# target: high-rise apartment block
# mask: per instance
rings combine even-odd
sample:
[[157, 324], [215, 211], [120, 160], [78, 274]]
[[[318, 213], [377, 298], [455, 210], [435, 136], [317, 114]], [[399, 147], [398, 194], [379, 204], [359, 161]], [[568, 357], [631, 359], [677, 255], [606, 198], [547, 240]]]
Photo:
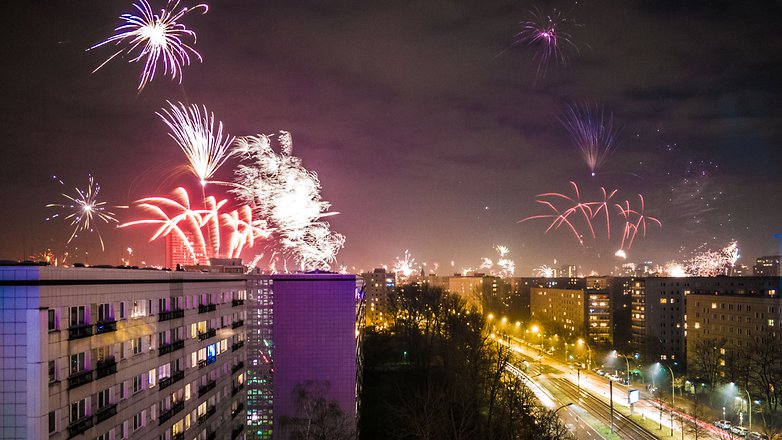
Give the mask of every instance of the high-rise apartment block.
[[2, 346], [0, 394], [3, 439], [84, 439], [117, 440], [129, 438], [154, 440], [237, 438], [244, 437], [245, 327], [244, 301], [247, 281], [240, 275], [101, 268], [61, 268], [38, 266], [1, 266], [0, 271], [0, 342]]
[[395, 287], [396, 275], [392, 272], [387, 272], [383, 267], [370, 272], [361, 274], [364, 284], [366, 308], [366, 325], [384, 328], [389, 325], [390, 315], [391, 310], [390, 305], [390, 299]]
[[765, 256], [756, 259], [756, 263], [753, 267], [753, 272], [754, 276], [774, 276], [778, 277], [782, 276], [782, 267], [780, 263], [782, 256], [777, 255], [775, 256]]
[[362, 360], [360, 346], [364, 312], [363, 281], [355, 276], [329, 273], [302, 273], [294, 274], [251, 277], [249, 295], [250, 324], [248, 338], [251, 357], [248, 375], [248, 438], [255, 439], [287, 438], [285, 420], [299, 416], [301, 409], [294, 393], [295, 388], [309, 382], [322, 384], [326, 400], [336, 402], [354, 427], [358, 411], [358, 398], [361, 382]]

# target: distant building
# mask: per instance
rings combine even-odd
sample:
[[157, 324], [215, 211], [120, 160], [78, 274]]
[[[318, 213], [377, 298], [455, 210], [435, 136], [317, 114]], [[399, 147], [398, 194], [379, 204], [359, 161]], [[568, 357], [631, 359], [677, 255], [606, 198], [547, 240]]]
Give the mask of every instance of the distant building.
[[559, 277], [575, 278], [578, 277], [577, 269], [577, 265], [562, 265], [558, 273], [556, 275]]
[[557, 333], [561, 331], [567, 341], [587, 335], [587, 302], [584, 290], [568, 289], [538, 288], [531, 288], [530, 306], [531, 320], [542, 324], [548, 333]]
[[244, 434], [245, 381], [244, 312], [245, 278], [237, 275], [148, 270], [19, 266], [1, 266], [0, 271], [0, 339], [3, 367], [0, 377], [0, 392], [2, 424], [0, 435], [3, 439], [123, 439], [242, 438]]
[[296, 400], [293, 392], [295, 387], [309, 381], [328, 385], [326, 399], [337, 403], [350, 420], [356, 421], [362, 372], [360, 342], [363, 327], [364, 305], [363, 281], [355, 276], [328, 273], [294, 274], [251, 277], [250, 302], [249, 308], [251, 318], [249, 340], [250, 366], [248, 372], [248, 439], [286, 439], [282, 419], [297, 416]]
[[782, 256], [777, 255], [775, 256], [765, 256], [756, 259], [756, 263], [753, 267], [753, 272], [754, 276], [773, 276], [777, 277], [782, 276], [782, 270], [780, 263]]
[[762, 337], [782, 343], [782, 304], [781, 293], [778, 289], [778, 280], [770, 278], [755, 281], [755, 286], [740, 293], [715, 292], [710, 289], [700, 289], [687, 295], [687, 349], [688, 371], [692, 370], [693, 365], [698, 365], [694, 358], [703, 354], [698, 352], [699, 343], [706, 339], [718, 341], [722, 346], [714, 348], [719, 350], [718, 366], [720, 375], [724, 381], [738, 381], [738, 377], [731, 376], [731, 367], [737, 358], [745, 356], [754, 344], [754, 338]]
[[382, 268], [376, 268], [373, 272], [363, 273], [360, 275], [364, 282], [366, 310], [366, 326], [385, 327], [390, 324], [390, 298], [394, 291], [396, 283], [395, 273], [389, 272]]
[[208, 264], [208, 257], [192, 247], [189, 243], [193, 243], [194, 236], [188, 232], [184, 232], [184, 238], [172, 233], [165, 236], [165, 267], [173, 269], [178, 266], [204, 265]]

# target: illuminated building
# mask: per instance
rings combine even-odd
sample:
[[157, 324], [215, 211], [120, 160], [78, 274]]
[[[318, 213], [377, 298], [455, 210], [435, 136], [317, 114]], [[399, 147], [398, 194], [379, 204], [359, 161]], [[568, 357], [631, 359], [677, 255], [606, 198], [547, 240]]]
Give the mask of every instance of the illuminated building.
[[208, 260], [207, 256], [200, 253], [198, 251], [192, 252], [186, 243], [193, 243], [194, 237], [191, 233], [184, 231], [187, 241], [184, 240], [176, 234], [169, 234], [165, 236], [165, 267], [173, 269], [178, 266], [189, 266], [201, 264], [207, 264]]
[[756, 263], [753, 267], [753, 272], [754, 276], [775, 276], [777, 277], [782, 276], [782, 268], [780, 264], [782, 256], [776, 255], [778, 256], [765, 256], [756, 259]]
[[[686, 325], [687, 331], [686, 343], [688, 364], [688, 369], [692, 368], [694, 357], [699, 355], [697, 348], [702, 340], [717, 340], [723, 345], [714, 348], [718, 351], [717, 366], [721, 377], [726, 378], [731, 367], [740, 357], [745, 357], [754, 344], [756, 338], [767, 338], [779, 344], [782, 339], [782, 302], [778, 288], [779, 280], [771, 277], [757, 279], [746, 289], [741, 289], [730, 292], [715, 292], [710, 289], [701, 289], [691, 292], [687, 297], [686, 315], [687, 319]], [[734, 381], [733, 377], [728, 377], [726, 381]]]
[[366, 308], [366, 326], [374, 326], [383, 327], [389, 324], [390, 314], [390, 297], [393, 293], [396, 278], [394, 272], [387, 272], [382, 267], [371, 272], [361, 274], [364, 284]]
[[574, 278], [578, 277], [577, 270], [577, 266], [575, 265], [563, 265], [560, 269], [560, 270], [557, 274], [557, 276], [561, 277]]
[[571, 289], [542, 288], [536, 287], [531, 289], [530, 304], [531, 319], [542, 323], [546, 326], [554, 326], [553, 332], [561, 331], [569, 339], [583, 336], [596, 343], [612, 344], [611, 301], [610, 293], [606, 287], [597, 289], [601, 285], [593, 283], [591, 288]]
[[242, 438], [244, 429], [244, 395], [245, 366], [243, 298], [246, 292], [246, 277], [237, 275], [105, 268], [71, 268], [17, 265], [0, 267], [0, 342], [3, 354], [0, 381], [3, 423], [0, 435], [3, 439], [125, 439]]
[[250, 319], [248, 344], [251, 355], [248, 373], [248, 439], [286, 438], [282, 420], [287, 417], [298, 416], [294, 388], [308, 381], [327, 384], [326, 399], [337, 403], [352, 423], [357, 421], [362, 362], [360, 347], [364, 312], [363, 281], [354, 275], [315, 272], [309, 273], [249, 277]]

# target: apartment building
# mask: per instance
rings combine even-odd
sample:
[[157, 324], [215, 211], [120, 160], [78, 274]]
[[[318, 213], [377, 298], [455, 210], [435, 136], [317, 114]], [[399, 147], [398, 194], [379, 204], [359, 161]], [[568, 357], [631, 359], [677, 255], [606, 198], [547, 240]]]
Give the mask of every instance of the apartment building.
[[104, 268], [65, 268], [13, 265], [0, 267], [0, 343], [2, 347], [0, 390], [2, 411], [0, 436], [4, 439], [81, 439], [118, 440], [127, 438], [156, 440], [244, 438], [245, 316], [246, 279], [240, 275]]

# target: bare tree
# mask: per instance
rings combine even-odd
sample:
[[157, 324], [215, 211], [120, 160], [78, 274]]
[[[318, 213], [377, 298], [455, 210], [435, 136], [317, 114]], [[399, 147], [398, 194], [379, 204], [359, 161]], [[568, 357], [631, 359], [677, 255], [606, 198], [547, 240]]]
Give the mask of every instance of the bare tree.
[[292, 393], [295, 398], [296, 416], [281, 417], [282, 430], [289, 440], [351, 440], [356, 438], [355, 428], [349, 419], [336, 401], [328, 401], [325, 396], [330, 386], [328, 382], [314, 381], [306, 381], [295, 386]]

